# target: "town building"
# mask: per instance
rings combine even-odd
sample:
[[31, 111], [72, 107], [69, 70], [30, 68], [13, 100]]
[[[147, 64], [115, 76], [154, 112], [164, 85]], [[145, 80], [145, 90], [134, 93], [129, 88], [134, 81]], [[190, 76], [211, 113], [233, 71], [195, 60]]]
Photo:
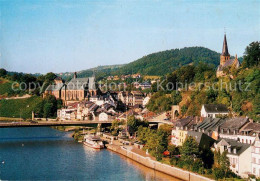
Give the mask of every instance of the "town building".
[[221, 138], [215, 143], [212, 149], [213, 151], [218, 150], [222, 153], [225, 151], [227, 151], [227, 157], [229, 158], [230, 164], [230, 169], [235, 173], [244, 178], [247, 178], [249, 173], [251, 173], [251, 148], [250, 144], [241, 143], [233, 139]]
[[206, 134], [201, 132], [192, 131], [188, 131], [187, 134], [187, 136], [190, 136], [194, 138], [198, 144], [199, 147], [204, 149], [207, 148], [207, 149], [211, 147], [214, 144], [215, 140]]
[[201, 117], [207, 117], [216, 118], [217, 116], [221, 116], [228, 115], [229, 112], [227, 108], [224, 104], [204, 104], [203, 106], [202, 104], [201, 113]]
[[43, 97], [45, 97], [48, 95], [54, 95], [57, 99], [61, 99], [64, 101], [65, 105], [67, 105], [76, 101], [88, 100], [90, 98], [88, 97], [99, 95], [100, 91], [96, 84], [95, 77], [83, 78], [77, 78], [77, 73], [75, 72], [73, 77], [69, 82], [65, 83], [64, 84], [60, 77], [58, 77], [54, 80], [54, 84], [48, 86], [45, 91]]
[[260, 124], [258, 123], [251, 122], [253, 121], [249, 119], [249, 123], [248, 121], [245, 126], [242, 127], [238, 135], [238, 141], [244, 143], [253, 144], [256, 138], [260, 136]]
[[219, 128], [222, 124], [226, 122], [227, 119], [219, 118], [212, 118], [208, 117], [210, 118], [204, 118], [203, 121], [199, 122], [195, 127], [194, 130], [198, 132], [202, 132], [206, 134], [216, 140], [220, 139], [219, 138]]
[[188, 130], [192, 129], [196, 121], [194, 117], [185, 117], [187, 118], [180, 119], [175, 123], [174, 128], [173, 130], [172, 128], [171, 139], [171, 143], [174, 145], [178, 146], [182, 146], [187, 136], [188, 132]]
[[238, 139], [238, 135], [239, 135], [241, 130], [249, 121], [249, 119], [244, 117], [233, 117], [235, 118], [230, 118], [226, 120], [226, 122], [219, 126], [219, 131], [218, 129], [219, 137], [221, 138], [234, 139], [232, 140], [241, 141]]
[[119, 100], [124, 104], [129, 107], [132, 107], [136, 105], [142, 105], [143, 103], [144, 94], [139, 91], [130, 91], [132, 92], [125, 91], [127, 92], [123, 91], [120, 91], [118, 94], [118, 100]]
[[258, 179], [260, 176], [260, 141], [259, 136], [257, 136], [252, 146], [251, 161], [252, 162], [251, 173], [257, 177]]
[[226, 35], [225, 33], [224, 38], [222, 52], [221, 56], [220, 57], [220, 64], [217, 69], [216, 75], [217, 77], [226, 76], [225, 69], [228, 68], [232, 67], [237, 68], [241, 67], [240, 66], [240, 61], [239, 63], [238, 59], [236, 55], [235, 59], [231, 59], [230, 56], [229, 52], [228, 51], [228, 47], [227, 42]]

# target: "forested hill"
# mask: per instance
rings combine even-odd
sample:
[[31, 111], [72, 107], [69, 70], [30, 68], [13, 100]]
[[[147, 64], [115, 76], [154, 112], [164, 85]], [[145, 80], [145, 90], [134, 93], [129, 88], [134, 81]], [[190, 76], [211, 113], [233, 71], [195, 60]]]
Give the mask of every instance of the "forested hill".
[[168, 50], [160, 52], [150, 54], [130, 63], [125, 65], [115, 72], [112, 73], [119, 74], [123, 74], [140, 73], [144, 75], [164, 75], [167, 73], [173, 72], [176, 69], [184, 65], [186, 65], [192, 63], [197, 64], [200, 62], [206, 62], [215, 66], [217, 66], [219, 63], [220, 54], [207, 48], [201, 47], [187, 47], [189, 48], [176, 49]]
[[[139, 59], [124, 65], [120, 65], [100, 66], [95, 68], [83, 70], [78, 72], [78, 77], [87, 77], [92, 76], [94, 71], [96, 76], [99, 80], [100, 79], [104, 78], [110, 75], [122, 75], [140, 73], [143, 75], [157, 75], [162, 76], [172, 72], [180, 67], [184, 65], [190, 64], [192, 63], [196, 65], [200, 62], [205, 62], [213, 65], [216, 67], [219, 63], [220, 54], [207, 48], [201, 47], [187, 47], [180, 49], [175, 49], [158, 52], [150, 54]], [[74, 72], [68, 72], [64, 73], [57, 74], [64, 79], [70, 79], [73, 75]]]
[[[111, 74], [111, 73], [116, 71], [120, 68], [124, 66], [124, 64], [120, 65], [110, 65], [100, 66], [84, 70], [80, 71], [77, 72], [78, 77], [89, 77], [93, 75], [93, 73], [98, 77], [104, 77]], [[62, 77], [62, 78], [66, 80], [72, 78], [74, 74], [74, 72], [66, 72], [64, 73], [58, 73], [57, 75]]]

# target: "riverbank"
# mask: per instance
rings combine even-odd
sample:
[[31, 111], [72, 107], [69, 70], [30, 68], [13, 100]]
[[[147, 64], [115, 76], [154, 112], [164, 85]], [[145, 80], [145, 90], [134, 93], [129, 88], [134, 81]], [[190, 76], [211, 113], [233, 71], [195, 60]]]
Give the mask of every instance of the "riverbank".
[[157, 161], [152, 157], [148, 155], [145, 154], [145, 152], [139, 149], [138, 153], [137, 152], [138, 149], [136, 149], [132, 146], [121, 146], [113, 144], [107, 144], [107, 149], [127, 157], [147, 167], [155, 170], [186, 181], [212, 181], [212, 179], [207, 178], [197, 174], [175, 167], [164, 164]]

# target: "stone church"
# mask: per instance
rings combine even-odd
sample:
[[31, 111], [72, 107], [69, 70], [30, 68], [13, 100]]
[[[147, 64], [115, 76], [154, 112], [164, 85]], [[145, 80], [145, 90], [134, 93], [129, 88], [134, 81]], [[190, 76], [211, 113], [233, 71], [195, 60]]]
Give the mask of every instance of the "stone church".
[[66, 105], [67, 103], [85, 100], [88, 100], [90, 96], [95, 96], [100, 93], [94, 76], [86, 78], [77, 78], [77, 73], [75, 72], [73, 77], [69, 82], [65, 83], [64, 83], [60, 77], [55, 78], [54, 83], [54, 84], [48, 86], [45, 91], [43, 95], [44, 98], [48, 95], [53, 95], [58, 99], [62, 99]]
[[228, 47], [227, 42], [226, 35], [225, 33], [224, 38], [222, 52], [221, 56], [220, 57], [220, 64], [217, 69], [216, 75], [217, 77], [221, 77], [226, 75], [224, 71], [225, 68], [233, 67], [238, 68], [240, 67], [240, 63], [237, 58], [237, 54], [235, 58], [236, 59], [230, 59], [230, 55], [228, 51]]

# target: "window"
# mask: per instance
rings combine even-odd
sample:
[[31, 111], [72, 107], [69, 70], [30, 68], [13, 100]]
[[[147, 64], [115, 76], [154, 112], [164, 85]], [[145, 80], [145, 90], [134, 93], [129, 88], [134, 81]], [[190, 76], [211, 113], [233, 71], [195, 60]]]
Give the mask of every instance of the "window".
[[256, 163], [256, 158], [253, 157], [252, 160], [253, 163]]
[[254, 167], [253, 169], [253, 174], [257, 173], [256, 172], [256, 169]]

